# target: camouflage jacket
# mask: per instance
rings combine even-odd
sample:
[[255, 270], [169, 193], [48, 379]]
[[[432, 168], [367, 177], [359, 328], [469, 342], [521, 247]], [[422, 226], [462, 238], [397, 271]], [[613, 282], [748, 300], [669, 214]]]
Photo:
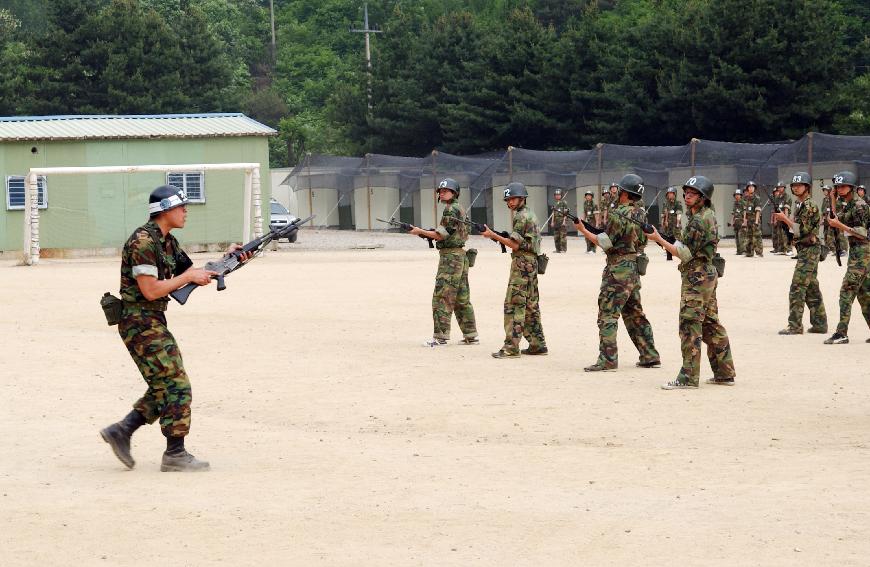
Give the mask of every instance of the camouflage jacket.
[[744, 210], [746, 217], [746, 223], [753, 226], [756, 222], [756, 213], [761, 209], [760, 199], [757, 195], [749, 196], [745, 195], [742, 200], [744, 204]]
[[466, 243], [468, 236], [468, 225], [460, 220], [465, 218], [465, 213], [462, 207], [454, 200], [447, 204], [446, 202], [439, 226], [434, 230], [444, 239], [436, 242], [436, 248], [440, 250], [446, 248], [462, 248]]
[[[647, 212], [642, 199], [641, 199], [634, 203], [633, 207], [634, 211], [634, 218], [640, 222], [644, 223], [648, 223]], [[643, 252], [644, 249], [648, 242], [648, 236], [641, 230], [637, 230], [637, 246], [638, 252]]]
[[606, 222], [608, 216], [611, 209], [611, 196], [609, 192], [607, 192], [601, 195], [599, 210], [602, 224]]
[[719, 240], [717, 223], [713, 210], [709, 207], [704, 207], [695, 214], [691, 215], [683, 231], [681, 239], [676, 244], [677, 251], [681, 261], [680, 270], [685, 271], [699, 264], [710, 264], [716, 252]]
[[562, 225], [565, 221], [566, 215], [569, 211], [568, 204], [564, 200], [560, 200], [554, 203], [552, 213], [553, 211], [553, 226], [558, 227]]
[[809, 198], [803, 202], [798, 201], [795, 210], [794, 218], [796, 225], [793, 230], [795, 238], [795, 244], [802, 247], [810, 246], [816, 243], [817, 240], [816, 235], [819, 228], [821, 217], [818, 206]]
[[598, 211], [596, 204], [593, 200], [586, 201], [584, 197], [583, 209], [584, 219], [591, 224], [596, 225], [595, 215]]
[[617, 206], [612, 212], [617, 213], [609, 215], [606, 223], [604, 232], [598, 235], [599, 244], [605, 252], [609, 258], [629, 254], [636, 254], [638, 250], [638, 242], [641, 231], [639, 226], [619, 216], [637, 218], [637, 209], [631, 204]]
[[[164, 237], [158, 225], [154, 221], [150, 221], [144, 225], [136, 229], [125, 244], [122, 253], [120, 293], [121, 299], [127, 302], [144, 303], [149, 302], [142, 293], [136, 280], [137, 275], [149, 275], [161, 279], [168, 279], [172, 277], [176, 266], [176, 258], [180, 250], [179, 242], [170, 233]], [[153, 302], [162, 303], [164, 308], [169, 299], [167, 295]], [[158, 267], [162, 263], [162, 273], [158, 273]], [[152, 235], [157, 235], [158, 242], [155, 241]], [[158, 262], [158, 254], [163, 258]]]
[[668, 234], [675, 234], [678, 228], [679, 222], [678, 217], [682, 215], [683, 211], [683, 206], [681, 202], [675, 199], [673, 203], [672, 203], [666, 199], [663, 205], [661, 219], [662, 217], [662, 227], [665, 228]]
[[519, 243], [519, 249], [514, 253], [531, 253], [536, 255], [540, 253], [540, 246], [541, 236], [536, 215], [524, 204], [514, 211], [511, 233], [509, 238]]
[[841, 211], [839, 215], [839, 220], [844, 224], [856, 232], [864, 237], [864, 239], [855, 237], [847, 234], [850, 245], [859, 245], [867, 242], [866, 238], [868, 234], [868, 224], [870, 224], [870, 211], [866, 202], [858, 197], [854, 197], [851, 201], [847, 202], [841, 203]]
[[732, 225], [740, 226], [743, 222], [743, 216], [745, 205], [741, 196], [741, 200], [734, 200], [732, 208]]

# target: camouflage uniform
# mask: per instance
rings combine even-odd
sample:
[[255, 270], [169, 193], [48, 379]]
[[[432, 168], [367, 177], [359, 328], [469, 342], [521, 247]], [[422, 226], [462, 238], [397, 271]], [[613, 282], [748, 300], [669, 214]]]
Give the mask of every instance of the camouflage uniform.
[[602, 194], [600, 202], [600, 216], [601, 226], [606, 226], [606, 225], [612, 205], [614, 205], [613, 198], [609, 192], [609, 191]]
[[[771, 224], [771, 235], [773, 250], [774, 253], [784, 254], [791, 250], [791, 246], [788, 242], [788, 238], [786, 233], [787, 229], [786, 225], [773, 221]], [[792, 201], [786, 194], [781, 195], [774, 195], [771, 200], [772, 202], [772, 213], [778, 212], [782, 212], [789, 216], [792, 206]]]
[[[598, 209], [593, 199], [587, 200], [584, 199], [583, 212], [583, 219], [594, 226], [598, 226], [595, 217], [598, 212]], [[590, 241], [586, 239], [586, 251], [594, 253], [596, 248], [596, 246]]]
[[[618, 320], [622, 317], [628, 333], [640, 356], [638, 361], [642, 364], [657, 362], [661, 359], [655, 347], [652, 328], [643, 311], [640, 294], [641, 284], [636, 262], [638, 247], [642, 232], [638, 226], [616, 215], [609, 215], [604, 232], [598, 235], [598, 240], [607, 257], [607, 262], [602, 274], [602, 280], [598, 301], [599, 354], [596, 364], [606, 369], [612, 369], [618, 366], [617, 336]], [[637, 218], [637, 209], [631, 204], [616, 207], [613, 212]]]
[[745, 255], [745, 232], [743, 226], [743, 217], [745, 206], [742, 197], [739, 201], [735, 198], [732, 209], [732, 226], [734, 230], [736, 251], [736, 254], [741, 255]]
[[541, 238], [536, 215], [524, 204], [515, 210], [510, 238], [520, 244], [519, 248], [511, 254], [511, 267], [504, 305], [504, 326], [506, 335], [502, 351], [509, 354], [518, 354], [520, 339], [525, 336], [531, 350], [547, 349], [543, 331], [539, 303], [537, 256], [540, 252]]
[[683, 363], [677, 378], [678, 382], [697, 386], [699, 382], [701, 345], [702, 341], [707, 344], [707, 354], [715, 379], [734, 379], [735, 372], [728, 335], [723, 325], [719, 322], [716, 292], [718, 277], [712, 262], [719, 240], [715, 215], [709, 207], [702, 207], [700, 211], [690, 217], [685, 226], [681, 240], [676, 245], [681, 262], [679, 268], [682, 276], [679, 327]]
[[[847, 337], [853, 302], [857, 298], [866, 322], [870, 327], [870, 278], [867, 273], [870, 268], [870, 241], [850, 236], [848, 240], [850, 244], [847, 270], [842, 283], [839, 297], [840, 317], [836, 332]], [[870, 211], [866, 202], [855, 196], [852, 200], [843, 205], [839, 218], [842, 223], [854, 229], [866, 238], [868, 229], [870, 225]]]
[[789, 306], [788, 329], [795, 332], [803, 330], [803, 313], [805, 304], [809, 308], [812, 331], [827, 332], [827, 319], [817, 275], [820, 251], [820, 246], [817, 234], [820, 221], [820, 211], [810, 197], [804, 201], [799, 201], [795, 210], [794, 240], [797, 251], [797, 260], [789, 292]]
[[[675, 198], [673, 202], [669, 201], [666, 197], [661, 216], [662, 234], [667, 237], [672, 237], [676, 238], [679, 234], [679, 218], [683, 213], [683, 206], [681, 202]], [[666, 252], [666, 256], [669, 261], [673, 258], [670, 252]]]
[[[840, 251], [844, 253], [848, 250], [848, 241], [841, 231], [836, 231], [830, 228], [825, 221], [823, 224], [823, 232], [825, 244], [830, 253], [836, 253], [836, 247], [835, 238], [839, 241], [840, 247]], [[832, 207], [837, 207], [837, 202], [832, 190], [830, 197], [829, 195], [823, 199], [822, 211], [823, 219], [829, 218]], [[838, 212], [835, 210], [835, 214]]]
[[[788, 225], [780, 224], [780, 231], [782, 235], [782, 246], [784, 254], [790, 254], [792, 249], [792, 239], [790, 239], [791, 233], [788, 229]], [[785, 194], [782, 206], [783, 211], [788, 217], [793, 210], [793, 201], [791, 197]]]
[[746, 256], [751, 257], [755, 254], [763, 257], [762, 238], [760, 222], [756, 222], [756, 213], [760, 208], [760, 200], [758, 196], [754, 194], [751, 197], [747, 195], [743, 196], [745, 216], [746, 217], [744, 227]]
[[150, 221], [134, 232], [124, 245], [122, 255], [120, 295], [124, 303], [122, 315], [118, 328], [119, 334], [148, 386], [146, 393], [133, 405], [149, 425], [159, 418], [163, 436], [176, 438], [187, 436], [191, 421], [191, 386], [183, 366], [182, 356], [174, 338], [168, 329], [165, 314], [168, 302], [168, 296], [149, 302], [142, 293], [136, 280], [137, 275], [151, 275], [163, 280], [173, 277], [180, 248], [176, 238], [170, 234], [164, 237], [155, 221]]
[[556, 252], [567, 252], [567, 232], [566, 215], [569, 211], [568, 205], [563, 198], [556, 202], [553, 208], [553, 230], [555, 245]]
[[474, 311], [470, 299], [470, 292], [468, 274], [469, 266], [464, 246], [468, 237], [468, 226], [457, 219], [465, 219], [465, 213], [461, 206], [454, 200], [445, 205], [440, 224], [435, 230], [444, 239], [436, 242], [436, 247], [439, 252], [439, 261], [432, 301], [434, 329], [433, 338], [449, 340], [451, 328], [451, 317], [454, 313], [463, 335], [466, 339], [477, 338], [477, 333]]

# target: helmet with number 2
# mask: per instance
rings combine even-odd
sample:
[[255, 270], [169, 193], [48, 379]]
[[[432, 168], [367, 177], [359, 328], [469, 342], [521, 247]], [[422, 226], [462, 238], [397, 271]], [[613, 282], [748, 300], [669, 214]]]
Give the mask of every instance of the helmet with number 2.
[[441, 180], [436, 189], [436, 193], [442, 189], [447, 189], [453, 192], [455, 197], [459, 197], [461, 191], [460, 186], [458, 182], [451, 178], [446, 178]]
[[857, 176], [851, 171], [846, 170], [838, 173], [834, 175], [832, 179], [834, 187], [841, 185], [845, 185], [850, 186], [854, 189], [857, 184]]
[[506, 201], [513, 197], [517, 197], [528, 198], [528, 192], [524, 184], [519, 182], [511, 182], [505, 187], [504, 192], [504, 201]]

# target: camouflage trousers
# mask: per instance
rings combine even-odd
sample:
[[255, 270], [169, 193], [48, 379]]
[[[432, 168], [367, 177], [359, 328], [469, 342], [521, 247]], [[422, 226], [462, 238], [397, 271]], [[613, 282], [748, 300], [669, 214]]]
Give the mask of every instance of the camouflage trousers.
[[797, 260], [789, 292], [789, 306], [788, 327], [794, 330], [803, 329], [803, 320], [804, 304], [809, 308], [811, 327], [827, 330], [827, 318], [817, 274], [820, 250], [820, 246], [818, 243], [811, 246], [799, 247], [797, 253]]
[[682, 273], [681, 297], [678, 326], [683, 362], [676, 380], [698, 386], [700, 375], [700, 358], [702, 340], [707, 346], [707, 354], [714, 377], [721, 378], [735, 378], [735, 372], [729, 339], [724, 326], [719, 322], [716, 292], [718, 278], [715, 269], [712, 265], [702, 265], [694, 269], [689, 269]]
[[870, 327], [870, 274], [870, 243], [857, 246], [853, 246], [849, 251], [848, 266], [841, 287], [839, 298], [840, 317], [836, 331], [847, 336], [853, 303], [857, 298], [866, 322]]
[[742, 223], [736, 223], [733, 225], [735, 238], [736, 253], [739, 255], [745, 255], [745, 234]]
[[173, 336], [167, 328], [164, 312], [132, 309], [126, 307], [118, 328], [119, 334], [148, 386], [147, 391], [133, 406], [149, 424], [159, 419], [162, 432], [167, 437], [182, 437], [188, 435], [191, 421], [191, 408], [192, 396], [190, 383], [184, 369], [181, 354]]
[[468, 276], [469, 265], [465, 250], [459, 249], [440, 252], [439, 262], [436, 277], [435, 286], [432, 298], [432, 307], [434, 328], [433, 337], [443, 339], [449, 339], [451, 328], [451, 319], [454, 313], [464, 338], [477, 338], [475, 315], [470, 299], [470, 290]]
[[553, 228], [554, 234], [555, 250], [561, 252], [567, 252], [567, 227], [563, 223]]
[[745, 254], [747, 257], [751, 257], [756, 254], [763, 257], [762, 236], [760, 224], [752, 223], [747, 223], [744, 227], [744, 238]]
[[653, 333], [650, 323], [643, 311], [640, 294], [641, 282], [638, 274], [636, 260], [627, 259], [608, 265], [604, 268], [598, 301], [599, 354], [597, 363], [609, 368], [618, 367], [617, 333], [618, 321], [621, 315], [629, 336], [639, 353], [639, 361], [643, 363], [661, 360], [659, 354], [655, 347]]
[[541, 318], [537, 274], [537, 259], [534, 254], [515, 254], [512, 257], [511, 270], [504, 305], [504, 320], [505, 338], [502, 350], [514, 354], [519, 352], [520, 339], [524, 337], [532, 350], [546, 347]]

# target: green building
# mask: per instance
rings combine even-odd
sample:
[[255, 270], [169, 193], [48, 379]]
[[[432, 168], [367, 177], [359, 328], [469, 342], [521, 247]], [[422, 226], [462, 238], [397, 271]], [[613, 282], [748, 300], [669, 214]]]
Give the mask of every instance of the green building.
[[[268, 138], [276, 131], [241, 114], [187, 114], [175, 115], [0, 117], [0, 178], [4, 183], [5, 206], [0, 211], [0, 252], [21, 251], [24, 237], [25, 177], [31, 168], [245, 163], [259, 164], [260, 198], [263, 226], [268, 226], [270, 188]], [[246, 223], [245, 170], [198, 170], [193, 167], [179, 167], [155, 172], [123, 173], [49, 174], [38, 177], [38, 246], [43, 256], [65, 255], [71, 251], [90, 253], [110, 253], [119, 249], [132, 231], [146, 220], [148, 195], [157, 186], [168, 184], [185, 188], [190, 202], [186, 229], [174, 232], [188, 246], [239, 241], [245, 229], [255, 225], [255, 208], [248, 202], [249, 215]]]

